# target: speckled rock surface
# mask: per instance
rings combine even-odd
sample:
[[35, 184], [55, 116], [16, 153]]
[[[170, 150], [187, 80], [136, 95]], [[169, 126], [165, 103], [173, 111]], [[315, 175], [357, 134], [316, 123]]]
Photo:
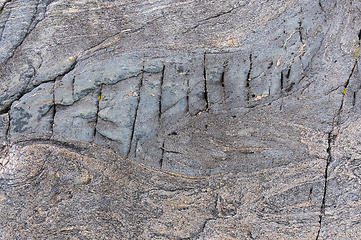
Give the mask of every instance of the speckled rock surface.
[[360, 174], [361, 78], [360, 73], [361, 3], [337, 0], [325, 1], [290, 0], [274, 1], [201, 1], [53, 0], [0, 0], [0, 239], [361, 239], [359, 204]]

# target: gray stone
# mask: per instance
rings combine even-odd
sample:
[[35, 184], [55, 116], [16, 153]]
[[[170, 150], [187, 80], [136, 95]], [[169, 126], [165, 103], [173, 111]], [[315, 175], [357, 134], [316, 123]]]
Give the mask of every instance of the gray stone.
[[8, 60], [8, 65], [2, 66], [0, 64], [0, 75], [2, 80], [5, 84], [0, 85], [0, 112], [7, 112], [14, 101], [19, 99], [26, 92], [32, 77], [33, 77], [42, 62], [41, 55], [40, 57], [39, 52], [28, 49], [24, 55], [19, 58], [15, 57]]
[[[86, 95], [100, 86], [102, 82], [102, 73], [103, 75], [102, 69], [93, 68], [91, 69], [86, 69], [85, 71], [78, 74], [74, 74], [73, 77], [73, 95], [74, 101], [76, 101]], [[69, 79], [69, 84], [67, 85], [70, 85], [70, 81]]]
[[106, 142], [102, 140], [104, 137], [117, 142], [116, 145], [115, 151], [123, 156], [127, 156], [129, 152], [132, 139], [139, 101], [139, 95], [141, 82], [142, 80], [140, 76], [125, 80], [113, 85], [103, 85], [102, 90], [102, 94], [103, 100], [100, 100], [98, 118], [96, 129], [97, 133], [95, 143], [102, 145]]
[[39, 1], [33, 0], [27, 1], [15, 1], [12, 3], [5, 5], [11, 7], [10, 14], [2, 30], [1, 38], [0, 43], [0, 63], [6, 62], [13, 54], [15, 48], [19, 46], [25, 37], [28, 32], [29, 27], [37, 10], [37, 2]]
[[63, 77], [59, 77], [56, 79], [54, 92], [55, 104], [66, 105], [72, 105], [74, 102], [73, 92], [74, 90], [74, 75], [72, 74], [68, 74]]
[[[152, 170], [120, 157], [113, 152], [95, 145], [78, 143], [76, 149], [68, 145], [54, 144], [33, 144], [10, 148], [7, 165], [0, 170], [1, 190], [0, 233], [3, 238], [25, 237], [34, 234], [40, 238], [60, 239], [70, 237], [99, 239], [104, 238], [145, 239], [175, 239], [186, 238], [203, 239], [232, 237], [236, 239], [250, 236], [261, 239], [292, 238], [310, 239], [316, 237], [319, 227], [319, 210], [322, 204], [324, 163], [317, 161], [311, 161], [258, 171], [247, 174], [243, 172], [213, 176], [206, 178], [186, 178], [165, 172]], [[29, 194], [23, 194], [25, 186]], [[12, 230], [15, 225], [20, 230]], [[25, 160], [22, 156], [29, 156]]]
[[149, 60], [151, 61], [147, 61], [144, 66], [144, 71], [150, 73], [158, 73], [163, 71], [164, 67], [164, 63], [162, 61], [158, 60]]
[[[193, 176], [200, 176], [220, 174], [226, 172], [252, 172], [258, 169], [265, 169], [283, 166], [298, 162], [314, 160], [318, 157], [327, 158], [325, 155], [315, 156], [309, 155], [310, 143], [303, 143], [302, 136], [307, 133], [314, 134], [311, 129], [301, 128], [280, 118], [276, 118], [275, 114], [271, 117], [272, 109], [263, 108], [261, 112], [255, 111], [233, 111], [226, 114], [211, 114], [203, 113], [199, 117], [195, 118], [173, 134], [166, 137], [164, 147], [165, 155], [162, 169], [184, 175]], [[326, 135], [322, 139], [320, 134], [317, 140], [325, 142], [317, 148], [316, 152], [322, 151], [322, 148], [327, 146]], [[202, 146], [202, 148], [194, 148], [194, 146]]]
[[32, 85], [36, 86], [44, 82], [54, 81], [58, 76], [63, 75], [73, 69], [73, 68], [76, 63], [76, 58], [74, 57], [70, 57], [67, 59], [63, 60], [63, 61], [51, 66], [50, 65], [48, 69], [43, 69], [41, 72], [36, 75], [32, 81]]
[[[143, 66], [140, 59], [134, 59], [132, 62], [128, 57], [120, 56], [118, 57], [114, 57], [105, 61], [86, 67], [80, 71], [74, 72], [74, 101], [76, 101], [95, 89], [99, 87], [102, 84], [114, 84], [120, 81], [133, 77], [138, 76], [143, 70]], [[156, 66], [152, 71], [158, 71]]]
[[1, 93], [0, 95], [1, 103], [0, 107], [0, 111], [4, 111], [8, 110], [8, 109], [14, 101], [19, 99], [26, 90], [26, 88], [30, 80], [34, 75], [34, 69], [33, 67], [26, 64], [25, 66], [24, 64], [22, 71], [18, 74], [9, 77], [13, 78], [12, 79], [12, 83], [15, 85], [10, 89]]
[[62, 141], [72, 141], [70, 140], [78, 141], [91, 142], [94, 140], [95, 130], [99, 100], [100, 93], [100, 89], [97, 89], [87, 95], [70, 106], [56, 105], [56, 112], [54, 118], [54, 127], [53, 132], [52, 139]]
[[143, 69], [143, 65], [139, 62], [133, 62], [129, 59], [119, 59], [115, 58], [107, 61], [107, 63], [104, 67], [104, 71], [102, 75], [102, 83], [107, 84], [114, 84], [122, 80], [137, 76], [141, 73]]
[[0, 145], [1, 149], [6, 143], [7, 139], [7, 134], [9, 127], [9, 114], [2, 114], [4, 115], [0, 115]]
[[2, 11], [0, 17], [0, 38], [2, 35], [3, 31], [6, 24], [6, 22], [9, 17], [11, 13], [11, 12], [10, 8], [4, 8], [4, 6], [6, 2], [5, 1], [7, 0], [1, 0], [4, 2], [0, 2], [0, 9], [2, 9]]
[[251, 98], [251, 94], [252, 89], [250, 85], [251, 79], [250, 74], [252, 70], [251, 67], [252, 56], [247, 52], [240, 52], [236, 53], [228, 54], [228, 59], [223, 59], [224, 72], [221, 78], [221, 83], [224, 93], [224, 101], [227, 107], [231, 108], [242, 107], [246, 107]]
[[119, 1], [95, 0], [51, 1], [0, 0], [0, 179], [0, 239], [315, 239], [360, 239], [359, 209], [360, 189], [359, 172], [361, 95], [360, 74], [360, 3], [356, 1], [322, 0], [238, 1], [234, 0], [188, 1]]
[[[190, 115], [194, 115], [206, 109], [205, 90], [204, 61], [204, 51], [186, 52], [169, 52], [164, 53], [167, 54], [164, 58], [165, 63], [163, 80], [162, 91], [162, 113], [169, 111], [174, 113], [179, 112], [180, 116], [189, 113]], [[166, 113], [163, 117], [164, 121], [173, 114]]]
[[212, 111], [217, 111], [220, 107], [225, 102], [224, 81], [224, 68], [226, 64], [226, 60], [224, 54], [220, 55], [221, 54], [207, 54], [205, 62], [206, 69], [207, 93], [207, 97], [208, 107], [212, 109]]
[[331, 157], [327, 174], [328, 179], [325, 199], [326, 201], [323, 210], [325, 214], [322, 219], [322, 224], [319, 239], [329, 239], [341, 237], [347, 239], [356, 239], [360, 237], [360, 231], [358, 223], [360, 216], [360, 193], [360, 177], [361, 173], [360, 156], [361, 143], [360, 134], [360, 130], [361, 122], [359, 117], [343, 126], [340, 130], [335, 141], [331, 146]]
[[10, 123], [9, 140], [13, 142], [26, 140], [36, 138], [45, 139], [49, 139], [52, 133], [54, 105], [54, 83], [44, 83], [29, 93], [25, 94], [20, 100], [13, 103], [10, 112]]
[[145, 73], [142, 77], [142, 84], [140, 88], [140, 92], [138, 108], [136, 113], [135, 126], [134, 126], [131, 149], [129, 153], [129, 157], [135, 159], [139, 162], [143, 163], [145, 162], [153, 167], [160, 168], [159, 163], [162, 153], [161, 145], [156, 138], [160, 133], [161, 118], [160, 114], [161, 82], [163, 77], [162, 73], [155, 74]]

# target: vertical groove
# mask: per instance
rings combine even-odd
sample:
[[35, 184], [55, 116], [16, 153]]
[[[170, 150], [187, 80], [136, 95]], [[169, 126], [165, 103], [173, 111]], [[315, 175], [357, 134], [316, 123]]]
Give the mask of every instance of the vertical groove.
[[287, 72], [286, 77], [288, 79], [289, 79], [291, 70], [291, 66], [290, 66]]
[[186, 97], [187, 105], [186, 113], [189, 113], [190, 111], [190, 104], [189, 99], [190, 89], [189, 82], [189, 78], [187, 78], [187, 93]]
[[204, 84], [204, 97], [206, 102], [205, 109], [206, 110], [208, 110], [210, 106], [209, 107], [208, 92], [207, 85], [206, 68], [206, 52], [204, 52], [203, 67]]
[[141, 90], [143, 86], [144, 73], [144, 69], [143, 69], [139, 87], [138, 90], [138, 100], [136, 109], [134, 117], [134, 119], [132, 128], [132, 132], [131, 136], [128, 150], [127, 154], [127, 158], [128, 158], [132, 147], [132, 143], [134, 138], [135, 128], [137, 117], [140, 101], [141, 94]]
[[311, 187], [309, 193], [308, 201], [311, 202], [312, 200], [313, 191], [313, 187]]
[[221, 84], [223, 92], [223, 100], [224, 102], [226, 97], [225, 94], [226, 96], [225, 91], [225, 87], [224, 80], [225, 70], [224, 68], [221, 76]]
[[97, 131], [97, 127], [99, 115], [100, 108], [99, 105], [100, 107], [100, 102], [102, 98], [102, 93], [103, 83], [102, 85], [101, 83], [100, 88], [97, 104], [97, 110], [95, 118], [94, 132], [93, 135], [93, 142], [95, 142], [95, 139]]
[[164, 145], [165, 147], [164, 140], [161, 148], [162, 154], [161, 155], [161, 159], [159, 161], [160, 169], [164, 168], [163, 167], [164, 155]]
[[356, 104], [356, 98], [357, 92], [354, 92], [353, 95], [353, 101], [352, 104], [354, 108]]
[[281, 70], [280, 84], [281, 92], [283, 90], [284, 84], [284, 78], [283, 73]]
[[[74, 101], [74, 91], [75, 93], [74, 88], [75, 78], [75, 74], [72, 78], [72, 90], [71, 88], [72, 94], [72, 101]], [[102, 83], [101, 85], [101, 91], [102, 89]]]
[[302, 21], [299, 21], [299, 25], [298, 29], [300, 40], [301, 43], [304, 44], [303, 42], [302, 31]]
[[[334, 118], [333, 123], [332, 130], [329, 132], [328, 137], [328, 146], [327, 150], [328, 156], [325, 169], [324, 178], [325, 179], [324, 184], [324, 190], [321, 208], [319, 218], [319, 229], [316, 238], [316, 240], [318, 240], [321, 230], [323, 217], [325, 214], [327, 190], [328, 178], [328, 172], [330, 164], [332, 161], [332, 146], [337, 136], [337, 132], [335, 135], [334, 131], [341, 126], [341, 116], [344, 103], [345, 95], [346, 94], [343, 94], [341, 102], [340, 107]], [[346, 90], [348, 86], [351, 78], [357, 65], [357, 60], [356, 60], [351, 72], [344, 86]]]
[[137, 152], [138, 144], [139, 140], [137, 139], [135, 143], [134, 152], [134, 158], [137, 159]]
[[332, 132], [334, 131], [332, 130], [328, 135], [328, 146], [327, 150], [328, 156], [325, 169], [324, 178], [325, 179], [324, 184], [324, 189], [322, 201], [320, 214], [319, 217], [319, 229], [316, 238], [316, 240], [318, 240], [320, 233], [321, 230], [323, 217], [325, 213], [325, 208], [327, 192], [328, 174], [328, 172], [329, 166], [332, 160], [332, 155], [331, 148], [333, 141], [333, 140], [335, 137]]
[[223, 103], [225, 103], [227, 98], [226, 94], [225, 85], [225, 72], [227, 68], [228, 64], [227, 60], [226, 62], [223, 63], [223, 70], [221, 76], [221, 84], [223, 92]]
[[252, 55], [251, 53], [249, 57], [250, 63], [250, 65], [249, 70], [247, 76], [246, 84], [247, 92], [247, 102], [251, 101], [250, 100], [250, 83], [251, 79], [252, 63], [253, 65], [252, 60]]
[[322, 13], [323, 12], [325, 11], [322, 5], [321, 0], [319, 0], [319, 5], [321, 9]]
[[[165, 65], [163, 65], [162, 76], [161, 74], [160, 88], [159, 105], [159, 114], [158, 119], [159, 123], [159, 127], [161, 130], [162, 106], [162, 101], [163, 87], [165, 71]], [[161, 170], [163, 166], [164, 152], [164, 139], [161, 147], [160, 148], [162, 152], [161, 157], [161, 159], [159, 159], [159, 165]]]
[[55, 119], [56, 111], [55, 95], [56, 83], [56, 81], [54, 81], [53, 90], [53, 108], [52, 123], [52, 132], [50, 138], [51, 139], [53, 138], [54, 132]]
[[5, 139], [8, 143], [9, 139], [9, 135], [8, 137], [10, 131], [11, 123], [10, 125], [11, 119], [11, 111], [9, 111], [8, 114], [8, 125], [5, 135]]
[[162, 102], [163, 86], [164, 79], [165, 69], [165, 64], [163, 67], [161, 79], [160, 86], [160, 90], [159, 105], [159, 125], [161, 124], [162, 108]]

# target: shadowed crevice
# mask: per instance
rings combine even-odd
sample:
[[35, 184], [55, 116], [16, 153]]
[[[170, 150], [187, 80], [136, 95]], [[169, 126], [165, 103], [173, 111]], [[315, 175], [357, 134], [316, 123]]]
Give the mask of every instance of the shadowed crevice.
[[[328, 133], [328, 146], [327, 151], [328, 155], [324, 174], [324, 189], [321, 208], [319, 218], [319, 229], [316, 238], [316, 240], [318, 240], [322, 228], [322, 224], [323, 218], [325, 214], [326, 204], [327, 191], [328, 183], [329, 167], [332, 161], [333, 161], [332, 152], [332, 144], [333, 146], [338, 135], [338, 131], [341, 126], [341, 117], [344, 104], [345, 97], [345, 93], [344, 91], [341, 101], [340, 107], [337, 112], [334, 118], [332, 130]], [[344, 86], [346, 92], [348, 86], [351, 78], [354, 73], [355, 69], [357, 65], [357, 61], [355, 61], [354, 65], [348, 78]]]
[[[131, 148], [132, 144], [134, 138], [135, 130], [137, 119], [139, 106], [140, 102], [142, 87], [143, 87], [144, 75], [144, 69], [143, 67], [142, 76], [140, 80], [140, 84], [138, 90], [138, 99], [134, 117], [134, 120], [132, 126], [132, 132], [130, 137], [130, 141], [129, 148], [127, 153], [127, 157], [128, 159], [132, 146]], [[135, 152], [137, 148], [135, 146], [134, 152]]]

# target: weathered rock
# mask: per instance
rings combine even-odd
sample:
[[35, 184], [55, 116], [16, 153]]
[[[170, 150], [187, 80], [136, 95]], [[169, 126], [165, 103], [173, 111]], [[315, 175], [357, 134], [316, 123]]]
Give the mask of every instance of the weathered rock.
[[0, 112], [7, 112], [14, 101], [19, 99], [25, 92], [26, 94], [27, 89], [30, 84], [31, 79], [40, 66], [42, 62], [41, 56], [36, 51], [29, 50], [20, 58], [13, 58], [8, 61], [8, 65], [1, 66], [1, 70], [0, 75], [2, 80], [7, 83], [0, 86]]
[[[163, 73], [161, 72], [156, 74], [146, 73], [143, 74], [140, 90], [139, 102], [137, 107], [136, 116], [134, 123], [134, 127], [130, 151], [128, 157], [135, 159], [139, 162], [147, 163], [147, 165], [158, 168], [160, 167], [159, 162], [162, 156], [161, 141], [156, 138], [159, 133], [160, 135], [161, 119], [161, 109], [162, 83]], [[144, 152], [143, 147], [149, 154], [149, 155]], [[145, 146], [146, 142], [149, 146]]]
[[360, 167], [361, 139], [360, 141], [361, 124], [360, 119], [355, 119], [341, 128], [337, 137], [330, 147], [331, 155], [327, 176], [325, 203], [323, 210], [325, 215], [322, 220], [322, 225], [319, 239], [332, 239], [337, 238], [352, 239], [356, 239], [360, 237], [360, 230], [358, 222], [360, 217], [360, 173], [361, 175]]
[[[0, 47], [1, 45], [0, 54], [0, 63], [3, 63], [9, 59], [12, 55], [15, 48], [20, 45], [23, 40], [28, 32], [31, 23], [36, 13], [37, 9], [37, 0], [32, 0], [28, 1], [14, 1], [14, 3], [9, 2], [10, 13], [6, 14], [8, 18], [2, 28], [1, 34]], [[5, 9], [8, 11], [8, 8]]]
[[360, 50], [361, 30], [360, 3], [353, 1], [330, 0], [310, 1], [285, 0], [279, 1], [181, 1], [35, 0], [0, 0], [0, 205], [0, 239], [59, 239], [68, 238], [91, 239], [235, 239], [360, 239], [358, 205], [360, 183], [358, 177], [360, 118]]
[[4, 146], [6, 143], [8, 130], [9, 128], [9, 114], [2, 114], [4, 115], [0, 115], [0, 147]]
[[116, 141], [116, 146], [115, 151], [123, 156], [127, 156], [129, 152], [134, 130], [134, 123], [136, 120], [137, 111], [139, 102], [139, 94], [141, 82], [142, 81], [141, 77], [135, 77], [120, 82], [112, 86], [110, 85], [104, 85], [102, 88], [102, 98], [104, 99], [99, 102], [99, 109], [97, 127], [98, 138], [95, 142], [98, 144], [103, 145], [102, 136], [113, 141]]
[[[281, 112], [293, 112], [295, 104], [306, 105], [298, 108], [298, 113], [294, 115], [296, 119], [286, 118], [316, 131], [329, 131], [329, 125], [321, 122], [332, 123], [335, 114], [328, 111], [309, 113], [310, 105], [327, 105], [336, 109], [340, 107], [341, 95], [331, 94], [323, 99], [314, 99], [306, 100], [306, 95], [302, 96], [304, 100], [295, 102], [294, 97], [290, 96], [286, 101], [282, 100], [284, 92], [281, 85], [272, 88], [273, 82], [268, 85], [258, 77], [252, 78], [252, 73], [269, 70], [270, 63], [254, 67], [251, 54], [239, 52], [222, 54], [196, 52], [184, 53], [169, 51], [161, 51], [162, 55], [168, 54], [168, 58], [160, 56], [156, 62], [148, 60], [142, 65], [138, 55], [127, 61], [124, 55], [92, 65], [85, 64], [75, 68], [65, 76], [57, 78], [54, 89], [54, 102], [58, 104], [55, 116], [53, 138], [65, 141], [69, 139], [90, 142], [110, 147], [122, 156], [131, 158], [141, 163], [179, 173], [201, 176], [221, 171], [214, 163], [210, 164], [208, 154], [203, 154], [205, 162], [201, 164], [203, 158], [197, 152], [196, 156], [164, 152], [167, 144], [167, 135], [173, 133], [177, 127], [183, 126], [185, 132], [181, 139], [190, 138], [192, 133], [187, 130], [190, 126], [185, 124], [192, 118], [206, 110], [210, 112], [205, 119], [196, 121], [216, 122], [226, 114], [226, 123], [217, 127], [221, 131], [216, 135], [229, 137], [227, 126], [237, 129], [243, 129], [250, 125], [236, 127], [236, 123], [228, 122], [227, 118], [240, 116], [238, 122], [252, 122], [251, 126], [256, 129], [270, 127], [275, 120], [278, 124], [285, 115]], [[291, 129], [287, 134], [298, 141], [300, 134]], [[12, 121], [23, 121], [23, 116], [12, 114]], [[245, 143], [240, 147], [234, 149], [252, 148], [253, 142]], [[277, 146], [254, 146], [263, 150], [277, 148]], [[222, 171], [228, 171], [236, 166], [228, 165]], [[42, 112], [34, 113], [37, 119], [42, 118]], [[271, 104], [271, 107], [255, 107], [266, 103]], [[296, 90], [304, 83], [293, 84]], [[206, 131], [203, 125], [195, 132]], [[254, 107], [255, 110], [241, 110], [246, 107]], [[303, 123], [305, 118], [311, 118], [309, 123]], [[243, 136], [233, 133], [235, 139]], [[205, 135], [200, 138], [209, 140], [209, 136]], [[46, 101], [39, 101], [46, 108]], [[252, 120], [258, 118], [260, 125]], [[297, 150], [304, 157], [305, 152]], [[287, 92], [298, 94], [290, 89]], [[263, 159], [256, 154], [254, 158]], [[330, 97], [335, 98], [335, 101], [330, 101]], [[299, 149], [298, 145], [290, 148]], [[274, 132], [286, 130], [282, 128]], [[201, 143], [203, 147], [209, 143]], [[234, 158], [227, 161], [235, 162]], [[276, 93], [271, 93], [271, 87]], [[250, 141], [258, 142], [256, 138]], [[27, 133], [22, 133], [24, 138]], [[281, 111], [274, 109], [279, 107]], [[212, 149], [216, 146], [211, 144]], [[302, 117], [302, 121], [297, 120]]]
[[11, 109], [10, 122], [9, 139], [13, 142], [40, 138], [43, 139], [49, 139], [52, 133], [52, 128], [54, 120], [54, 83], [44, 83], [29, 93], [25, 94], [20, 100], [13, 103]]
[[64, 106], [60, 105], [56, 106], [56, 112], [54, 118], [54, 124], [52, 138], [53, 139], [61, 141], [77, 140], [79, 141], [90, 142], [94, 141], [95, 130], [97, 119], [99, 97], [101, 93], [99, 89], [90, 93], [83, 98], [77, 101], [73, 104], [71, 108]]
[[8, 163], [1, 171], [1, 223], [0, 233], [3, 239], [22, 238], [32, 235], [42, 238], [55, 239], [71, 237], [89, 239], [114, 238], [137, 239], [177, 239], [181, 238], [204, 239], [223, 239], [227, 237], [244, 238], [315, 238], [319, 227], [319, 210], [322, 203], [324, 162], [312, 161], [280, 167], [270, 168], [250, 173], [228, 173], [207, 178], [186, 178], [165, 172], [148, 169], [118, 156], [111, 151], [87, 144], [61, 145], [51, 142], [51, 145], [38, 143], [20, 145], [11, 149], [7, 158]]

